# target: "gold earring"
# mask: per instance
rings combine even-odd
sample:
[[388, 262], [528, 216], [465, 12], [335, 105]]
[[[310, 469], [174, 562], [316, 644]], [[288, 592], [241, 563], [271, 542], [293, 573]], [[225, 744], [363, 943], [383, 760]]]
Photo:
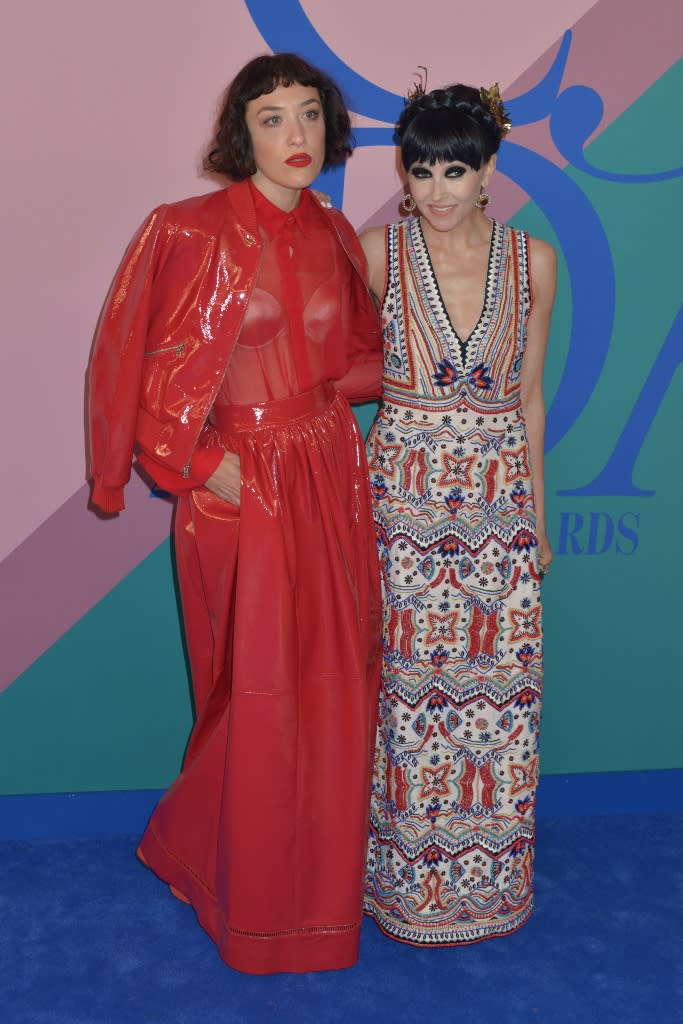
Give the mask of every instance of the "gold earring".
[[417, 205], [412, 195], [408, 191], [403, 197], [400, 204], [402, 208], [406, 213], [410, 213], [415, 210]]
[[490, 201], [490, 197], [488, 193], [484, 191], [483, 186], [480, 193], [480, 194], [475, 204], [476, 208], [480, 209], [484, 209], [488, 205]]

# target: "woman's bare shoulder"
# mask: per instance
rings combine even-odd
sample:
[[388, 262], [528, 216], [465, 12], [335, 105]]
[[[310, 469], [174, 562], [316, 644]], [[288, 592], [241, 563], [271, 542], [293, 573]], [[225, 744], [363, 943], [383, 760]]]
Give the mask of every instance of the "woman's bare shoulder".
[[385, 245], [386, 228], [383, 226], [376, 226], [367, 229], [361, 233], [360, 238], [361, 243], [367, 254], [384, 253]]
[[529, 259], [533, 298], [535, 308], [551, 310], [555, 295], [557, 276], [557, 259], [554, 247], [545, 241], [534, 237], [529, 237]]
[[547, 242], [533, 236], [528, 236], [531, 259], [534, 265], [543, 267], [550, 271], [554, 270], [557, 262], [556, 253], [554, 247]]

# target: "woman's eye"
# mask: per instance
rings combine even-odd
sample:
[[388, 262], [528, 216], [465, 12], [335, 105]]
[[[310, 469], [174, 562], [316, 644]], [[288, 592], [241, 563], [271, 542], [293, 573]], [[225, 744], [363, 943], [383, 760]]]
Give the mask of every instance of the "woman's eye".
[[467, 172], [465, 167], [458, 166], [448, 168], [446, 172], [446, 177], [456, 178], [460, 178]]
[[419, 179], [425, 179], [431, 177], [431, 172], [425, 168], [415, 167], [410, 172], [413, 177]]
[[319, 110], [309, 110], [304, 113], [304, 118], [310, 120], [316, 120], [319, 116]]
[[264, 121], [263, 124], [266, 126], [274, 126], [280, 123], [280, 115], [273, 115]]

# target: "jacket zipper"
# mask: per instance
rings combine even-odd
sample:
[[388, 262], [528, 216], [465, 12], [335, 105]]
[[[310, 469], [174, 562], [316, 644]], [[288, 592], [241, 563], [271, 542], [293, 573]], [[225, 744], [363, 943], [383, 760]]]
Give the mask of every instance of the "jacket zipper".
[[[145, 351], [144, 356], [147, 357], [170, 352], [175, 352], [176, 357], [180, 357], [186, 346], [186, 342], [182, 342], [175, 345], [162, 347], [154, 350]], [[189, 465], [183, 468], [183, 478], [189, 478]]]
[[181, 355], [187, 345], [183, 342], [172, 346], [168, 346], [144, 352], [144, 357], [175, 351], [177, 356]]

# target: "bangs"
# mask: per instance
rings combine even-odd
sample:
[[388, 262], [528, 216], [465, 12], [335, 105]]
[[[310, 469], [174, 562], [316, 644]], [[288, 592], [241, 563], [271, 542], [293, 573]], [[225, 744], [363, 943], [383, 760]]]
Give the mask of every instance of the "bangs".
[[443, 109], [420, 112], [406, 128], [401, 144], [401, 159], [407, 172], [416, 163], [424, 163], [431, 166], [436, 163], [461, 162], [477, 171], [493, 154], [487, 152], [488, 147], [485, 135], [475, 120], [459, 111]]
[[243, 102], [247, 103], [263, 95], [268, 95], [281, 86], [289, 87], [295, 84], [316, 88], [320, 93], [322, 84], [320, 73], [295, 54], [277, 54], [272, 56], [255, 60], [242, 92]]

